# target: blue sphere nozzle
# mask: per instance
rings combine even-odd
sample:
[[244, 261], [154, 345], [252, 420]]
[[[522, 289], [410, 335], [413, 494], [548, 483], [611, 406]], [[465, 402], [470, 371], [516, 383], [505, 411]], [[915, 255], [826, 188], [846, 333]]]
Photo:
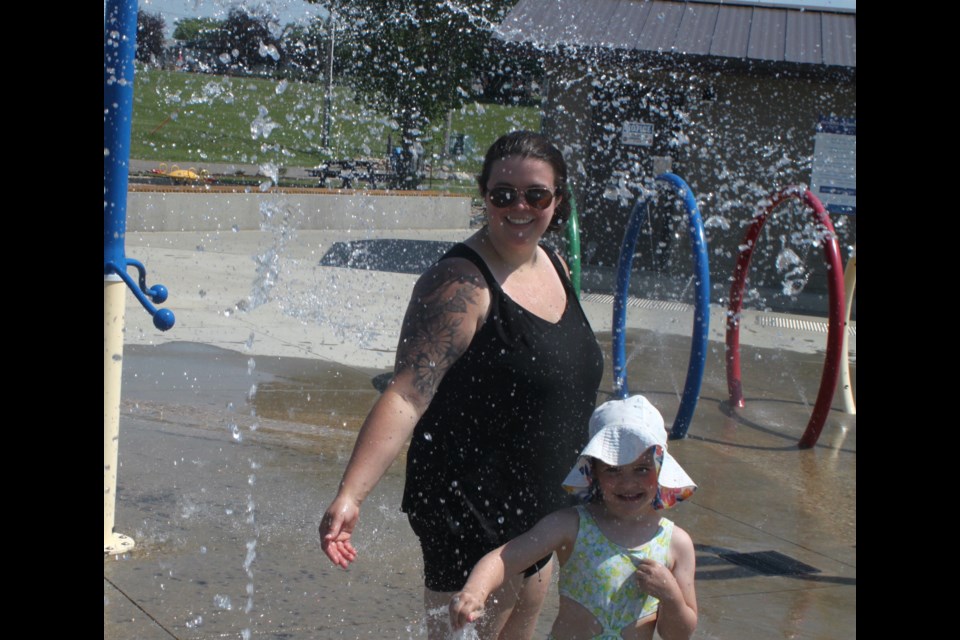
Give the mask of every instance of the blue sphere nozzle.
[[165, 302], [168, 297], [168, 290], [164, 285], [156, 284], [149, 289], [147, 293], [150, 295], [153, 302], [159, 304]]
[[175, 323], [175, 317], [173, 312], [168, 309], [158, 309], [153, 318], [153, 323], [156, 328], [161, 331], [166, 331], [173, 327]]

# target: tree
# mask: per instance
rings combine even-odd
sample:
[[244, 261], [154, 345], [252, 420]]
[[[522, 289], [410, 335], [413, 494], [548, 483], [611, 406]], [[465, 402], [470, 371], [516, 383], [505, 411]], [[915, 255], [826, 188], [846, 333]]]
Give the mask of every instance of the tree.
[[200, 61], [199, 69], [241, 74], [264, 72], [272, 73], [282, 63], [283, 57], [282, 39], [283, 31], [275, 17], [261, 10], [234, 6], [223, 21], [209, 18], [188, 18], [178, 21], [174, 33], [174, 39], [183, 42]]
[[544, 77], [544, 54], [537, 49], [521, 44], [503, 42], [493, 38], [488, 49], [489, 53], [483, 61], [484, 66], [477, 70], [475, 89], [477, 99], [481, 102], [528, 106], [535, 103], [539, 99]]
[[191, 17], [181, 19], [176, 22], [173, 34], [173, 38], [178, 41], [190, 44], [200, 42], [215, 37], [217, 33], [222, 27], [223, 22], [213, 18], [207, 18]]
[[315, 20], [306, 26], [289, 24], [285, 27], [282, 38], [282, 49], [288, 72], [293, 77], [310, 81], [325, 77], [328, 73], [330, 40], [328, 32], [328, 27], [323, 20]]
[[[434, 0], [329, 0], [351, 56], [352, 70], [349, 79], [351, 86], [375, 108], [396, 120], [400, 130], [404, 160], [412, 159], [417, 139], [430, 121], [461, 105], [471, 94], [472, 84], [487, 54], [492, 28], [503, 18], [514, 0], [466, 0], [459, 2], [438, 2]], [[405, 181], [410, 187], [416, 183], [415, 168], [408, 162], [400, 162], [407, 167]]]
[[164, 19], [159, 13], [151, 14], [139, 9], [137, 16], [137, 35], [136, 60], [149, 64], [157, 65], [163, 56], [164, 48], [164, 31], [166, 27]]
[[251, 10], [244, 7], [232, 7], [219, 30], [219, 45], [222, 56], [229, 56], [231, 65], [249, 71], [266, 66], [275, 68], [280, 64], [282, 56], [281, 43], [282, 30], [275, 17], [258, 9]]

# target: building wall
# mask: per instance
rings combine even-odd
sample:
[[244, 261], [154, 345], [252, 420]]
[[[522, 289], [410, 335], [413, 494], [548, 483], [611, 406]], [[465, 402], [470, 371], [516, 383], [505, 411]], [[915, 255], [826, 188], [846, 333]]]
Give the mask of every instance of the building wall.
[[[626, 63], [622, 59], [605, 63], [568, 62], [554, 67], [545, 107], [544, 129], [563, 148], [572, 169], [581, 218], [585, 262], [601, 269], [615, 265], [626, 222], [637, 195], [653, 187], [653, 176], [668, 169], [686, 180], [696, 195], [708, 230], [714, 302], [724, 300], [738, 248], [758, 205], [772, 192], [788, 185], [809, 184], [816, 126], [820, 116], [856, 117], [856, 74], [829, 71], [817, 76], [768, 68], [758, 71], [749, 68], [677, 64]], [[800, 206], [784, 205], [769, 219], [753, 259], [750, 284], [754, 305], [789, 309], [799, 296], [783, 294], [785, 287], [796, 293], [797, 283], [806, 280], [799, 297], [811, 298], [804, 304], [825, 307], [826, 282], [821, 250], [811, 244], [810, 214]], [[655, 274], [661, 290], [643, 293], [675, 300], [694, 289], [688, 285], [691, 265], [684, 210], [662, 194], [649, 206], [650, 220], [635, 250], [634, 270]], [[655, 134], [651, 147], [622, 145], [622, 122], [639, 121], [654, 124]], [[846, 262], [856, 241], [855, 216], [832, 216]], [[785, 248], [801, 259], [802, 275], [794, 265], [778, 271], [777, 260], [785, 264]]]

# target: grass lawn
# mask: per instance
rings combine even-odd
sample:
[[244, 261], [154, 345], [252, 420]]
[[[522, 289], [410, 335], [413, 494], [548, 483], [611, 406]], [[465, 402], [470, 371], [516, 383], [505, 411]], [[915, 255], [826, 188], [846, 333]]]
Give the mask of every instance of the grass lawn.
[[[130, 157], [202, 168], [204, 162], [271, 163], [281, 166], [315, 166], [323, 160], [386, 156], [388, 137], [397, 138], [397, 132], [388, 118], [354, 101], [348, 89], [335, 89], [329, 149], [322, 149], [325, 85], [156, 70], [137, 67]], [[479, 170], [484, 150], [502, 133], [519, 128], [540, 130], [540, 113], [537, 108], [471, 104], [452, 112], [452, 132], [469, 135], [465, 156], [451, 160], [452, 169], [474, 173]], [[428, 155], [441, 152], [446, 124], [442, 119], [425, 134], [422, 143]]]

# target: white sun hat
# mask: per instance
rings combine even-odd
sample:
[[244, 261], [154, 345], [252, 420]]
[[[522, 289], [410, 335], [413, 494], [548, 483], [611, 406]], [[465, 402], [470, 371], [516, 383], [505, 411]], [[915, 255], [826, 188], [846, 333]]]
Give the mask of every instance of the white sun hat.
[[562, 484], [567, 491], [586, 497], [591, 485], [591, 458], [600, 460], [610, 465], [621, 466], [635, 461], [651, 448], [655, 448], [654, 457], [658, 471], [659, 492], [653, 506], [658, 509], [668, 508], [690, 497], [697, 486], [667, 450], [667, 433], [662, 415], [644, 396], [636, 395], [623, 399], [608, 401], [594, 411], [589, 422], [590, 441], [581, 453], [576, 464]]

